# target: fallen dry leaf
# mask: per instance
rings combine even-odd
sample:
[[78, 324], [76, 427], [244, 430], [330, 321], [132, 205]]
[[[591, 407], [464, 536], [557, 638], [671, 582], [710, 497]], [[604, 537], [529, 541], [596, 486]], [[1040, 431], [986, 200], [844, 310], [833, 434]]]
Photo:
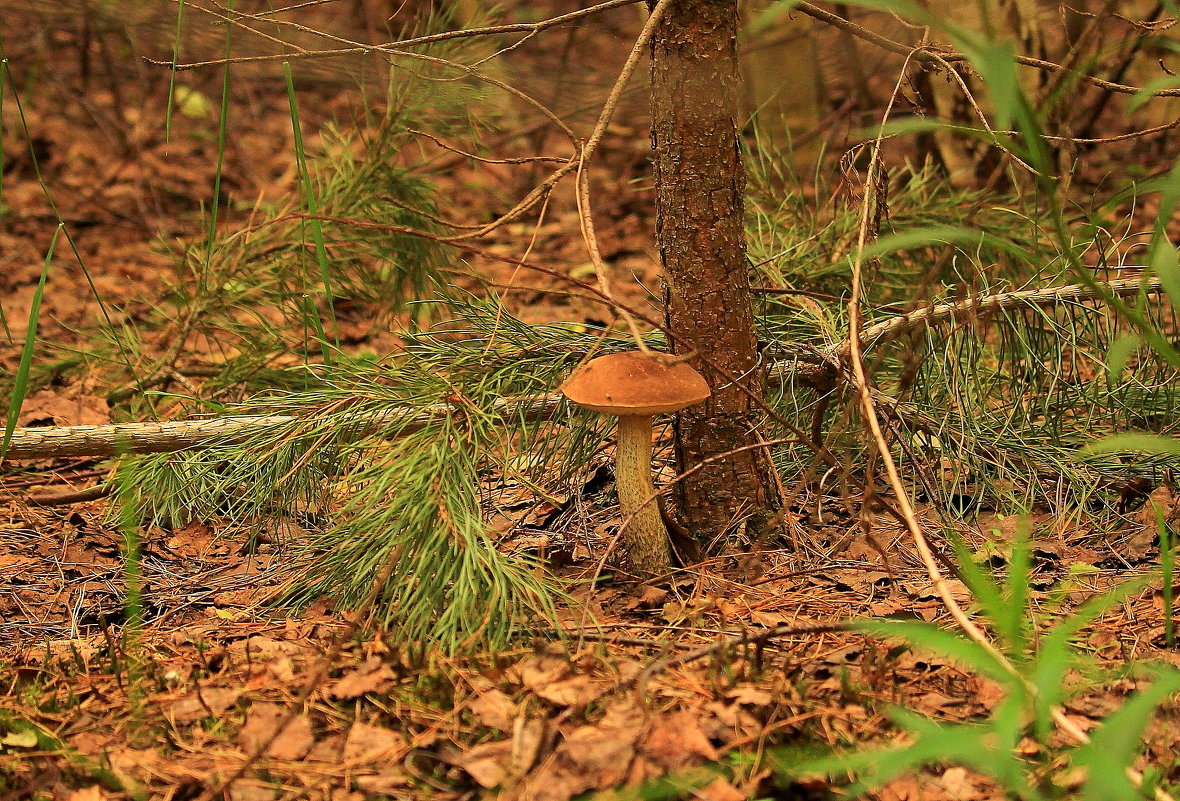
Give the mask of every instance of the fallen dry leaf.
[[961, 767], [951, 767], [944, 771], [939, 780], [943, 788], [955, 798], [964, 801], [980, 797], [980, 787], [972, 778], [966, 769]]
[[479, 783], [486, 788], [501, 786], [510, 780], [515, 781], [524, 775], [536, 762], [545, 735], [545, 722], [539, 718], [530, 718], [517, 727], [512, 739], [482, 744], [471, 749], [459, 760], [459, 764]]
[[646, 757], [667, 770], [678, 770], [707, 761], [715, 760], [718, 754], [702, 730], [698, 714], [690, 710], [683, 710], [659, 717], [654, 721], [647, 735], [641, 743], [641, 748]]
[[742, 705], [759, 706], [765, 706], [770, 704], [773, 700], [774, 696], [765, 690], [748, 684], [743, 684], [726, 693], [726, 697]]
[[517, 712], [517, 705], [510, 699], [508, 695], [497, 689], [491, 689], [479, 694], [467, 704], [469, 708], [482, 724], [491, 728], [506, 731], [511, 729]]
[[243, 689], [228, 687], [204, 687], [195, 690], [172, 704], [168, 709], [169, 716], [176, 722], [187, 723], [209, 717], [220, 717], [243, 693]]
[[309, 761], [316, 761], [334, 764], [340, 762], [343, 758], [345, 739], [342, 735], [333, 734], [316, 742], [305, 758]]
[[467, 751], [457, 763], [478, 783], [488, 790], [501, 786], [510, 775], [513, 746], [513, 741], [509, 739], [500, 741], [480, 744]]
[[94, 785], [89, 787], [78, 789], [69, 795], [68, 801], [104, 801], [108, 797], [99, 785]]
[[86, 425], [102, 425], [110, 422], [110, 408], [105, 399], [84, 393], [77, 385], [60, 388], [39, 390], [26, 396], [17, 422], [17, 426]]
[[518, 677], [521, 684], [534, 692], [568, 676], [572, 669], [567, 657], [548, 654], [542, 654], [524, 658], [511, 669], [510, 673]]
[[274, 738], [266, 748], [265, 755], [276, 759], [292, 761], [301, 759], [309, 753], [314, 744], [311, 719], [301, 713], [291, 718], [275, 736], [276, 729], [286, 716], [286, 710], [274, 704], [264, 703], [255, 703], [248, 712], [245, 724], [239, 732], [238, 743], [245, 750], [251, 753], [273, 736]]
[[739, 791], [723, 778], [718, 777], [709, 784], [694, 791], [694, 796], [701, 801], [745, 801], [747, 795]]
[[1120, 553], [1134, 561], [1140, 561], [1158, 551], [1159, 521], [1157, 514], [1167, 523], [1174, 523], [1177, 517], [1177, 499], [1168, 484], [1163, 484], [1152, 492], [1147, 501], [1136, 517], [1138, 529], [1120, 549]]
[[295, 642], [276, 639], [259, 635], [255, 635], [243, 640], [235, 641], [228, 646], [228, 650], [232, 652], [244, 652], [252, 659], [257, 660], [280, 656], [289, 656], [305, 650], [305, 646]]
[[253, 780], [239, 779], [228, 788], [225, 794], [227, 801], [273, 801], [276, 797], [276, 787]]
[[327, 691], [328, 697], [340, 700], [350, 700], [372, 692], [379, 692], [395, 679], [393, 672], [378, 658], [374, 657], [366, 662], [366, 664], [354, 671], [348, 673], [332, 685]]
[[559, 681], [540, 685], [533, 688], [534, 693], [538, 696], [559, 706], [582, 708], [599, 696], [605, 688], [603, 684], [596, 681], [591, 677], [583, 674]]
[[407, 742], [400, 734], [384, 728], [355, 722], [350, 729], [344, 747], [344, 760], [350, 763], [365, 763], [388, 759], [393, 759], [395, 755], [407, 748]]
[[380, 771], [374, 774], [357, 776], [354, 781], [358, 787], [370, 794], [386, 796], [394, 792], [398, 788], [408, 785], [408, 780], [396, 765], [387, 764], [381, 767]]
[[589, 790], [611, 788], [626, 779], [635, 754], [635, 743], [643, 728], [643, 712], [635, 708], [620, 704], [611, 708], [599, 724], [579, 727], [566, 736], [553, 755], [520, 786], [519, 797], [539, 801], [567, 801], [574, 796]]

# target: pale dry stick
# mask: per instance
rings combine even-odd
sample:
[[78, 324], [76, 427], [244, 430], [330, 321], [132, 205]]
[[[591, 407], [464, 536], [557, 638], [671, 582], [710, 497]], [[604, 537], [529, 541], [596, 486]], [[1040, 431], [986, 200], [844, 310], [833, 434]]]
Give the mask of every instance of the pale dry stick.
[[1158, 133], [1165, 132], [1180, 126], [1180, 116], [1171, 122], [1153, 127], [1118, 135], [1098, 138], [1079, 138], [1045, 135], [1044, 138], [1050, 141], [1067, 141], [1072, 143], [1089, 145], [1114, 143], [1147, 137]]
[[591, 134], [581, 146], [578, 155], [552, 173], [508, 212], [477, 231], [455, 237], [452, 241], [481, 237], [503, 224], [517, 218], [531, 207], [565, 176], [582, 168], [583, 164], [590, 160], [604, 136], [629, 81], [643, 55], [656, 27], [666, 12], [672, 0], [660, 0], [651, 10], [605, 102]]
[[511, 53], [518, 49], [534, 38], [537, 34], [536, 32], [527, 34], [512, 44], [502, 47], [488, 55], [478, 59], [472, 63], [472, 66], [478, 68], [484, 64]]
[[440, 138], [428, 132], [417, 129], [407, 129], [409, 133], [429, 139], [441, 148], [450, 152], [471, 160], [487, 164], [520, 165], [518, 164], [547, 163], [564, 164], [568, 162], [567, 158], [544, 156], [521, 157], [501, 159], [483, 157], [473, 153], [467, 152], [445, 142]]
[[[1134, 19], [1122, 14], [1116, 12], [1111, 15], [1132, 27], [1137, 28], [1146, 33], [1161, 33], [1166, 31], [1177, 25], [1180, 20], [1173, 17], [1166, 18], [1161, 20], [1156, 17], [1150, 17], [1147, 19]], [[1164, 3], [1158, 3], [1162, 10]]]
[[[856, 390], [860, 399], [865, 419], [908, 529], [936, 591], [953, 618], [965, 632], [1002, 664], [1015, 673], [1015, 669], [955, 600], [940, 570], [900, 477], [889, 447], [882, 433], [862, 357], [860, 306], [863, 276], [863, 257], [873, 212], [875, 178], [881, 169], [880, 148], [884, 134], [879, 133], [871, 149], [856, 247], [852, 268], [851, 295], [848, 302], [849, 332], [847, 343], [847, 359], [851, 364]], [[889, 118], [907, 71], [908, 57], [882, 119], [882, 131]]]
[[643, 334], [634, 318], [618, 305], [610, 285], [607, 266], [602, 258], [593, 222], [587, 173], [580, 163], [575, 179], [577, 190], [577, 208], [582, 237], [595, 270], [598, 286], [602, 294], [612, 305], [612, 311], [622, 316], [629, 329], [638, 350], [651, 357], [653, 352], [644, 341]]
[[[996, 132], [992, 129], [984, 111], [979, 106], [970, 88], [960, 73], [933, 50], [935, 57], [948, 73], [952, 75], [960, 90], [980, 121], [983, 128], [994, 139], [998, 139]], [[1038, 171], [1028, 163], [1016, 156], [1005, 147], [1003, 152], [1010, 158], [1030, 173], [1034, 175], [1039, 175]]]
[[[909, 532], [932, 584], [952, 618], [967, 635], [984, 649], [1014, 678], [1022, 683], [1031, 695], [1036, 696], [1036, 690], [976, 624], [954, 598], [939, 567], [902, 481], [890, 448], [881, 428], [872, 391], [862, 358], [860, 324], [860, 299], [863, 283], [863, 255], [866, 247], [872, 212], [874, 177], [881, 168], [880, 147], [884, 137], [879, 134], [872, 148], [855, 254], [852, 267], [851, 295], [848, 303], [849, 323], [848, 354], [865, 421]], [[1053, 708], [1051, 715], [1058, 728], [1080, 745], [1090, 742], [1088, 735], [1059, 708]], [[1128, 765], [1125, 773], [1136, 788], [1143, 788], [1143, 775]], [[901, 85], [900, 79], [883, 116], [882, 129], [890, 114]], [[1154, 797], [1160, 801], [1173, 801], [1170, 795], [1158, 788]]]
[[[1048, 134], [1042, 134], [1042, 138], [1049, 142], [1088, 145], [1115, 143], [1137, 139], [1168, 131], [1180, 126], [1180, 117], [1171, 122], [1122, 134], [1097, 138], [1079, 138], [1071, 136]], [[991, 129], [990, 133], [1016, 137], [1020, 132], [1012, 130], [997, 130]], [[954, 132], [958, 126], [948, 124], [947, 131]], [[963, 127], [962, 130], [969, 132], [976, 130], [969, 127]]]
[[[908, 56], [914, 51], [911, 46], [889, 39], [845, 18], [806, 2], [797, 2], [794, 9], [849, 33], [861, 39], [898, 55]], [[1143, 92], [1145, 88], [1109, 81], [1068, 69], [1086, 83], [1120, 94], [1136, 94]], [[1056, 73], [1064, 70], [1060, 64], [1017, 54], [1015, 61], [1022, 65]], [[964, 54], [948, 49], [939, 49], [939, 59], [952, 63], [969, 63], [970, 59]], [[915, 53], [913, 59], [925, 63], [936, 63], [937, 59], [932, 54], [932, 48]], [[1163, 97], [1180, 97], [1180, 88], [1165, 88], [1154, 91], [1153, 95]]]
[[[1042, 289], [1013, 291], [967, 298], [956, 302], [926, 307], [867, 327], [858, 336], [860, 347], [867, 349], [882, 341], [944, 323], [975, 316], [1006, 311], [1026, 306], [1054, 306], [1103, 300], [1106, 293], [1116, 297], [1124, 297], [1140, 293], [1155, 294], [1162, 290], [1162, 282], [1159, 276], [1145, 276], [1138, 278], [1120, 279], [1095, 283], [1094, 287], [1085, 283]], [[846, 357], [852, 349], [852, 336], [838, 346], [833, 355], [840, 359]]]
[[598, 120], [578, 158], [575, 180], [577, 203], [581, 232], [593, 265], [601, 294], [612, 304], [612, 310], [621, 315], [626, 323], [639, 350], [646, 354], [650, 354], [637, 323], [630, 313], [617, 302], [610, 287], [607, 265], [602, 258], [595, 230], [591, 206], [588, 175], [586, 167], [602, 139], [622, 97], [628, 83], [640, 61], [655, 30], [670, 6], [671, 0], [661, 0], [652, 9], [604, 104]]

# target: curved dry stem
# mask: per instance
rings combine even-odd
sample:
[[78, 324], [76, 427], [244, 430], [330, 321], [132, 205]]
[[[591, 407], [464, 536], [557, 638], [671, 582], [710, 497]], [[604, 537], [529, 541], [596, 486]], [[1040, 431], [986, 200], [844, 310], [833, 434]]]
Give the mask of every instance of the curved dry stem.
[[[872, 147], [855, 256], [853, 262], [851, 294], [848, 305], [849, 319], [849, 334], [847, 352], [864, 420], [906, 525], [928, 576], [949, 614], [964, 633], [988, 652], [1034, 698], [1037, 694], [1036, 688], [995, 645], [955, 599], [941, 571], [915, 511], [881, 427], [871, 387], [862, 357], [863, 335], [860, 330], [860, 300], [863, 288], [863, 255], [868, 242], [874, 199], [875, 176], [881, 171], [880, 146], [884, 135], [879, 135]], [[1051, 710], [1052, 720], [1064, 734], [1076, 743], [1085, 744], [1090, 739], [1081, 728], [1067, 717], [1059, 707]], [[1144, 779], [1141, 773], [1128, 766], [1125, 774], [1136, 788], [1142, 788]], [[889, 117], [901, 85], [900, 79], [882, 119], [882, 130]], [[1172, 801], [1171, 795], [1158, 788], [1154, 797], [1160, 801]], [[926, 319], [919, 314], [914, 317], [919, 324], [926, 325]]]

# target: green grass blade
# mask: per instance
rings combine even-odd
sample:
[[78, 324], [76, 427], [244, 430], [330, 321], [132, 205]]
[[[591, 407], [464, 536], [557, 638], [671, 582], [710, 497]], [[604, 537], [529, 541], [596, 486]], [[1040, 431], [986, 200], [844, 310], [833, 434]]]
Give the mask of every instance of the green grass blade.
[[1128, 433], [1109, 436], [1097, 442], [1089, 444], [1083, 449], [1083, 453], [1091, 454], [1114, 453], [1129, 451], [1138, 451], [1151, 454], [1159, 454], [1173, 456], [1180, 456], [1180, 440], [1166, 436], [1144, 433]]
[[918, 621], [878, 619], [856, 623], [855, 629], [882, 639], [899, 640], [917, 648], [925, 649], [956, 661], [967, 667], [1004, 684], [1009, 684], [1012, 680], [1011, 673], [984, 647], [962, 635], [944, 630], [932, 624]]
[[1174, 587], [1176, 534], [1167, 521], [1163, 511], [1158, 505], [1152, 504], [1155, 512], [1159, 542], [1161, 566], [1162, 590], [1165, 636], [1165, 647], [1174, 648]]
[[177, 72], [176, 67], [181, 53], [181, 41], [186, 0], [177, 0], [178, 7], [169, 77], [168, 95], [166, 103], [165, 130], [165, 142], [171, 142], [171, 124], [175, 99], [176, 79]]
[[1061, 619], [1041, 638], [1030, 677], [1031, 682], [1036, 691], [1036, 722], [1047, 731], [1050, 725], [1050, 710], [1059, 703], [1066, 693], [1065, 682], [1068, 672], [1084, 660], [1077, 652], [1074, 644], [1082, 630], [1107, 611], [1143, 589], [1149, 582], [1148, 576], [1123, 583], [1111, 590], [1089, 600], [1069, 615]]
[[[232, 56], [232, 26], [226, 26], [226, 35], [224, 53], [225, 62], [223, 69], [216, 158], [213, 189], [208, 227], [208, 233], [205, 264], [207, 270], [213, 257], [216, 239], [216, 232], [220, 203], [221, 186], [223, 174], [229, 112], [229, 106], [231, 67], [229, 60]], [[229, 0], [227, 7], [231, 12], [234, 8], [234, 0]]]
[[3, 439], [0, 443], [0, 463], [2, 463], [7, 453], [21, 408], [28, 390], [30, 370], [37, 337], [41, 304], [50, 268], [58, 240], [64, 228], [60, 224], [55, 231], [47, 251], [37, 285], [34, 291], [28, 318], [26, 334], [15, 376], [13, 390], [9, 403]]
[[[318, 204], [308, 168], [290, 62], [284, 61], [283, 67], [288, 99], [298, 171], [310, 217], [307, 223], [310, 227], [322, 284], [325, 303], [335, 337], [335, 346], [339, 349], [338, 329], [334, 317], [334, 290], [322, 226], [318, 216]], [[325, 361], [331, 364], [332, 354], [319, 312], [311, 298], [311, 293], [307, 293], [306, 314], [315, 329], [318, 340], [322, 343]]]
[[1142, 733], [1155, 710], [1170, 696], [1180, 691], [1180, 672], [1170, 669], [1160, 668], [1158, 678], [1148, 689], [1138, 692], [1117, 710], [1108, 716], [1098, 728], [1091, 733], [1090, 743], [1078, 749], [1072, 759], [1073, 764], [1085, 768], [1088, 774], [1082, 793], [1083, 801], [1134, 801], [1143, 797], [1126, 774], [1141, 746]]

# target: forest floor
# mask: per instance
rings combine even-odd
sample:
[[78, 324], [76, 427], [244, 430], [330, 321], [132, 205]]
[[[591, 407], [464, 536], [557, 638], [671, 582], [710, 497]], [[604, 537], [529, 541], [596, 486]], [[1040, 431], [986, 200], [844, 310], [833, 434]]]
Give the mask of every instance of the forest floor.
[[[748, 798], [824, 798], [836, 791], [824, 781], [789, 778], [777, 749], [809, 743], [844, 747], [899, 740], [888, 711], [898, 705], [943, 721], [984, 720], [1003, 699], [998, 685], [951, 662], [842, 629], [847, 620], [893, 615], [947, 623], [946, 611], [904, 528], [893, 517], [863, 512], [857, 498], [808, 495], [787, 516], [797, 548], [769, 544], [748, 558], [721, 558], [685, 569], [668, 586], [639, 588], [611, 578], [589, 584], [618, 522], [598, 480], [570, 490], [582, 517], [563, 514], [566, 498], [538, 507], [511, 487], [501, 487], [488, 512], [508, 551], [544, 554], [577, 589], [561, 616], [572, 636], [462, 659], [395, 647], [326, 600], [295, 613], [268, 604], [283, 578], [282, 538], [255, 544], [211, 521], [143, 532], [142, 576], [146, 623], [140, 631], [125, 632], [123, 538], [106, 499], [41, 497], [89, 488], [108, 474], [104, 461], [64, 459], [6, 464], [0, 479], [0, 799], [226, 798], [241, 801], [269, 799], [470, 798], [497, 787], [502, 798], [565, 801], [589, 792], [641, 787], [666, 776], [681, 784], [669, 796], [727, 801]], [[170, 142], [163, 135], [169, 73], [137, 56], [168, 57], [169, 19], [137, 19], [134, 39], [52, 4], [29, 2], [0, 21], [12, 83], [3, 106], [3, 193], [0, 208], [0, 373], [15, 374], [39, 275], [60, 218], [82, 261], [60, 240], [45, 289], [37, 336], [62, 348], [79, 346], [102, 315], [135, 315], [161, 300], [176, 272], [164, 245], [200, 240], [216, 169], [216, 110], [175, 115]], [[625, 301], [649, 308], [659, 289], [645, 117], [640, 93], [631, 95], [590, 170], [601, 240]], [[1056, 613], [1159, 564], [1155, 508], [1138, 504], [1115, 529], [1095, 530], [1083, 515], [1038, 513], [1032, 586], [1032, 608]], [[293, 191], [295, 168], [286, 95], [274, 69], [236, 79], [222, 182], [228, 228]], [[1116, 678], [1072, 694], [1063, 713], [1088, 731], [1147, 680], [1120, 674], [1122, 666], [1147, 660], [1180, 664], [1177, 651], [1164, 648], [1164, 604], [1158, 581], [1110, 610], [1085, 632], [1084, 645]], [[461, 160], [432, 177], [452, 219], [487, 220], [506, 210], [539, 173]], [[555, 193], [544, 225], [500, 228], [479, 246], [574, 272], [588, 263], [571, 192]], [[527, 322], [604, 322], [590, 301], [557, 293], [560, 283], [467, 253], [471, 270], [500, 285], [509, 309]], [[52, 375], [25, 398], [18, 426], [103, 424], [115, 416], [100, 373]], [[310, 72], [301, 88], [309, 152], [319, 146], [319, 126], [358, 115], [347, 61]], [[874, 798], [986, 800], [1002, 794], [990, 780], [957, 765], [893, 780]], [[599, 57], [579, 65], [582, 98], [609, 87], [636, 25], [633, 12], [593, 35]], [[1148, 729], [1141, 761], [1179, 782], [1180, 708], [1170, 703]], [[979, 552], [1010, 553], [1017, 521], [981, 513], [960, 532]], [[357, 347], [393, 350], [397, 337], [359, 310], [347, 323]], [[217, 99], [220, 71], [187, 73], [186, 86]], [[521, 54], [537, 63], [561, 57], [561, 34]], [[503, 141], [503, 155], [535, 153], [540, 134]], [[1177, 508], [1169, 490], [1145, 488], [1167, 517]], [[329, 27], [333, 11], [310, 9], [303, 23]], [[948, 580], [957, 601], [972, 602], [962, 581]], [[591, 112], [572, 119], [586, 131]], [[1124, 158], [1147, 160], [1130, 145]]]

